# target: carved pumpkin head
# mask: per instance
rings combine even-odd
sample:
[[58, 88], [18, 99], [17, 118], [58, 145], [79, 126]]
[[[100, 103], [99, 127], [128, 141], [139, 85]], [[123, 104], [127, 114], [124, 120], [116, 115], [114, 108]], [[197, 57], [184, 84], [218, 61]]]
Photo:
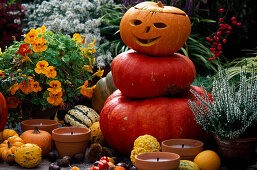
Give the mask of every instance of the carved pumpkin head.
[[120, 34], [123, 41], [127, 46], [141, 53], [156, 56], [165, 56], [170, 55], [179, 50], [184, 44], [188, 38], [190, 34], [191, 30], [191, 24], [189, 19], [185, 12], [177, 8], [170, 6], [165, 6], [160, 2], [157, 3], [153, 2], [143, 2], [129, 9], [124, 15], [121, 21], [120, 26]]

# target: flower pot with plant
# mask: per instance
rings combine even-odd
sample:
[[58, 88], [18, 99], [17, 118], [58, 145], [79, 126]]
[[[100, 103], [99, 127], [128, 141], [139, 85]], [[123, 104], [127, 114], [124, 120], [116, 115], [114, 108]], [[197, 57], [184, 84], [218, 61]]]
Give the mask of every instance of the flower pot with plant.
[[[42, 26], [41, 28], [35, 29], [31, 29], [30, 32], [24, 35], [24, 41], [14, 41], [14, 44], [5, 50], [5, 52], [1, 54], [0, 61], [0, 73], [2, 73], [0, 79], [0, 90], [6, 97], [8, 102], [13, 103], [11, 108], [19, 108], [19, 112], [23, 108], [21, 114], [22, 112], [23, 119], [30, 118], [34, 108], [42, 111], [53, 108], [64, 107], [66, 103], [72, 103], [75, 96], [79, 96], [84, 95], [91, 99], [94, 87], [91, 82], [92, 78], [96, 76], [102, 77], [103, 73], [99, 66], [98, 71], [93, 74], [93, 67], [95, 60], [93, 54], [95, 51], [94, 42], [85, 45], [85, 37], [81, 37], [79, 34], [75, 33], [72, 38], [61, 33], [54, 33], [51, 31], [46, 31], [46, 27]], [[19, 102], [26, 107], [19, 107], [18, 106]]]
[[255, 153], [255, 148], [257, 141], [256, 129], [257, 117], [257, 80], [254, 71], [250, 73], [246, 72], [247, 68], [241, 70], [239, 81], [229, 82], [227, 70], [219, 70], [218, 76], [214, 78], [212, 94], [213, 98], [213, 102], [205, 102], [209, 100], [206, 94], [202, 97], [192, 90], [192, 92], [201, 103], [201, 105], [197, 104], [197, 101], [189, 100], [189, 105], [192, 111], [194, 112], [196, 121], [206, 130], [214, 134], [219, 148], [219, 152], [225, 160], [242, 162], [251, 159]]

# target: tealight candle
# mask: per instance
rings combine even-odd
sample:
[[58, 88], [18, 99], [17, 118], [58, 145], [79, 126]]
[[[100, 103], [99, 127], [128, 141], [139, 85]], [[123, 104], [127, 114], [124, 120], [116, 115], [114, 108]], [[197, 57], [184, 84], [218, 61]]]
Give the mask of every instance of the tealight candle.
[[54, 120], [44, 119], [32, 119], [28, 120], [25, 120], [21, 122], [21, 129], [24, 131], [30, 130], [34, 130], [35, 126], [36, 127], [40, 130], [43, 130], [49, 132], [51, 134], [54, 129], [58, 128], [58, 122]]
[[162, 151], [165, 152], [170, 152], [179, 154], [181, 158], [181, 160], [193, 160], [195, 156], [203, 150], [203, 142], [199, 141], [200, 140], [186, 139], [170, 139], [162, 142]]
[[138, 169], [139, 170], [174, 170], [178, 168], [179, 166], [180, 161], [180, 157], [178, 154], [166, 152], [150, 152], [146, 153], [143, 153], [135, 156], [135, 165]]

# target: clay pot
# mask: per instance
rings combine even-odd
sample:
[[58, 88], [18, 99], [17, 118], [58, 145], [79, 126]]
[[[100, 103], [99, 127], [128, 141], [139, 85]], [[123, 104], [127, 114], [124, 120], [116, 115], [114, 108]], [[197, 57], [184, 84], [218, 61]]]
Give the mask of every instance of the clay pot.
[[166, 140], [161, 143], [162, 150], [163, 152], [167, 152], [176, 153], [180, 155], [181, 160], [193, 160], [197, 154], [201, 152], [203, 149], [203, 142], [199, 141], [200, 140], [188, 139], [168, 139], [170, 140]]
[[135, 161], [135, 165], [138, 169], [139, 170], [175, 170], [179, 167], [180, 161], [180, 157], [179, 155], [175, 153], [163, 152], [147, 152], [149, 153], [145, 153], [137, 155], [136, 154]]
[[44, 119], [32, 119], [28, 120], [25, 120], [21, 122], [21, 128], [23, 132], [29, 130], [34, 130], [35, 127], [38, 127], [39, 130], [43, 130], [49, 132], [51, 134], [54, 129], [58, 128], [58, 122], [54, 120]]
[[255, 153], [255, 149], [257, 142], [257, 137], [249, 138], [241, 138], [230, 140], [222, 140], [220, 139], [216, 136], [214, 136], [218, 145], [220, 155], [225, 159], [231, 161], [241, 161], [239, 162], [250, 160], [254, 157]]
[[56, 147], [60, 157], [69, 156], [71, 157], [75, 155], [76, 154], [80, 153], [84, 154], [88, 145], [88, 143], [90, 139], [90, 130], [89, 128], [79, 127], [61, 127], [63, 128], [58, 128], [53, 130], [52, 133], [52, 138], [55, 142]]

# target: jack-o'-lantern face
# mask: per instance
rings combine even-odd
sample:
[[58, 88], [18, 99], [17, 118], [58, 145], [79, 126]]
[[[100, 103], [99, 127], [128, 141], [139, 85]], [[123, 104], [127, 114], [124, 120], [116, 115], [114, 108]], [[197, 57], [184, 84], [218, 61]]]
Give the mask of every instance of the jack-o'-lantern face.
[[120, 26], [120, 34], [123, 41], [127, 46], [139, 52], [155, 56], [165, 56], [170, 55], [177, 51], [182, 47], [189, 36], [191, 29], [191, 25], [190, 21], [188, 17], [184, 12], [177, 8], [169, 6], [164, 6], [160, 3], [148, 2], [143, 2], [129, 9], [124, 15], [121, 21]]

